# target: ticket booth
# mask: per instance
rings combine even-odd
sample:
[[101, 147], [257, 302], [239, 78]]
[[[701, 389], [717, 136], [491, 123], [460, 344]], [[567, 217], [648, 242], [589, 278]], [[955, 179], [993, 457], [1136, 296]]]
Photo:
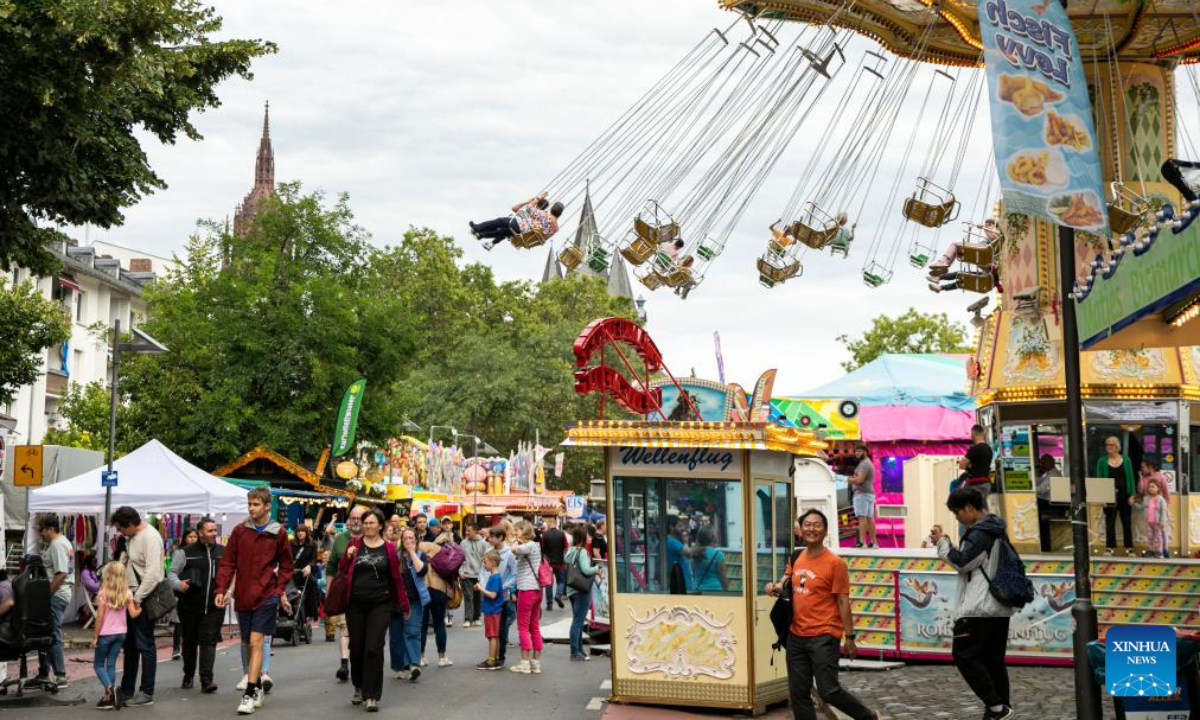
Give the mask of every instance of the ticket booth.
[[606, 455], [606, 496], [610, 509], [608, 574], [612, 641], [612, 701], [735, 709], [756, 712], [787, 697], [785, 662], [781, 654], [771, 663], [772, 626], [768, 618], [773, 601], [762, 593], [766, 584], [781, 577], [792, 546], [796, 499], [793, 480], [798, 462], [816, 456], [825, 445], [811, 432], [760, 424], [708, 422], [673, 423], [594, 421], [569, 429], [567, 445], [603, 447]]

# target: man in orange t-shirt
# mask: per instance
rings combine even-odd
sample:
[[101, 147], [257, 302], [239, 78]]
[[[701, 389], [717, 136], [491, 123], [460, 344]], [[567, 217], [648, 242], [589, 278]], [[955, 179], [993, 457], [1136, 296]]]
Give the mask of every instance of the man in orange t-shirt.
[[816, 720], [816, 712], [811, 696], [811, 688], [815, 679], [820, 698], [855, 720], [876, 720], [882, 716], [876, 711], [866, 707], [858, 698], [840, 686], [838, 679], [839, 645], [843, 640], [847, 657], [852, 658], [857, 654], [849, 596], [850, 587], [847, 566], [838, 556], [824, 546], [829, 522], [820, 510], [809, 509], [797, 519], [797, 533], [805, 548], [794, 553], [780, 582], [767, 584], [766, 593], [777, 597], [787, 579], [791, 581], [793, 616], [786, 647], [790, 699], [795, 720]]

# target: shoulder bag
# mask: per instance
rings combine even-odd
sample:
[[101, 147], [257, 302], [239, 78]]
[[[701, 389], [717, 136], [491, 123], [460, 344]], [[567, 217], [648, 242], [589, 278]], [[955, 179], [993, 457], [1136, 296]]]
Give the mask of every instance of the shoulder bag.
[[577, 548], [575, 560], [568, 568], [566, 583], [567, 586], [579, 592], [584, 593], [590, 592], [592, 586], [595, 578], [587, 576], [582, 572], [580, 565], [580, 557], [584, 550], [583, 548]]
[[[142, 611], [150, 622], [154, 623], [174, 610], [178, 603], [178, 598], [173, 590], [169, 579], [164, 577], [141, 602]], [[140, 574], [131, 567], [139, 586], [141, 582]]]

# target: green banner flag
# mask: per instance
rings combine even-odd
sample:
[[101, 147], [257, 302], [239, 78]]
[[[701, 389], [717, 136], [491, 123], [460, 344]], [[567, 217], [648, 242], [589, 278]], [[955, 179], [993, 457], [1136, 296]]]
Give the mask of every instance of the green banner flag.
[[359, 379], [350, 385], [345, 393], [338, 412], [332, 448], [332, 456], [336, 457], [344, 455], [350, 451], [353, 445], [359, 411], [366, 383], [366, 379]]

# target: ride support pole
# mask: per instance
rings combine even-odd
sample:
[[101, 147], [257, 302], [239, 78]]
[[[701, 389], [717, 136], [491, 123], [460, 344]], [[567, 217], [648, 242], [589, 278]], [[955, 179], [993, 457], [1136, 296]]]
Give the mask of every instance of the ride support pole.
[[1098, 637], [1098, 621], [1096, 608], [1093, 604], [1090, 580], [1090, 542], [1088, 522], [1080, 369], [1080, 351], [1073, 291], [1075, 280], [1075, 232], [1073, 228], [1058, 227], [1063, 333], [1063, 351], [1066, 400], [1068, 467], [1071, 489], [1071, 520], [1076, 600], [1070, 609], [1074, 622], [1073, 653], [1076, 705], [1076, 717], [1080, 720], [1103, 720], [1099, 688], [1095, 681], [1086, 652], [1087, 644]]

